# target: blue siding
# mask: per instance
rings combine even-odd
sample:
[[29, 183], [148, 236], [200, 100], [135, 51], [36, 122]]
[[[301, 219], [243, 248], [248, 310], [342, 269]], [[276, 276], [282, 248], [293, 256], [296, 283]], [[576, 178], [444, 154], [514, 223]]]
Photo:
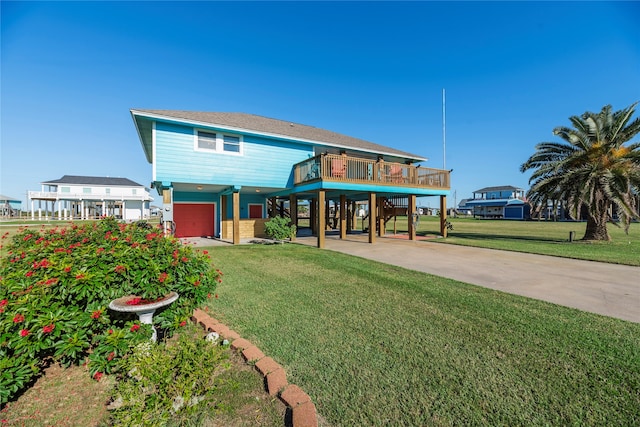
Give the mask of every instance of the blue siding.
[[245, 136], [243, 143], [243, 155], [194, 151], [194, 131], [193, 127], [157, 122], [156, 127], [156, 180], [161, 181], [231, 185], [288, 188], [292, 187], [292, 165], [313, 155], [313, 148], [307, 145], [275, 140], [253, 136]]
[[174, 191], [173, 195], [174, 201], [179, 203], [183, 202], [202, 203], [211, 203], [213, 202], [218, 203], [219, 199], [218, 195], [210, 193], [202, 192], [182, 192]]

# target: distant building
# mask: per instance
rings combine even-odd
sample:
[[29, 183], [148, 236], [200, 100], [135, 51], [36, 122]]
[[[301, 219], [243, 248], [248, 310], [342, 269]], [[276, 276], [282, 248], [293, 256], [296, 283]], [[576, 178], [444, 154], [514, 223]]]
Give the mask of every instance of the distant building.
[[458, 205], [456, 209], [457, 214], [464, 215], [472, 215], [473, 213], [473, 206], [469, 206], [468, 207], [467, 202], [473, 199], [462, 199]]
[[21, 212], [21, 204], [22, 204], [21, 200], [5, 196], [6, 195], [0, 195], [0, 208], [2, 217], [19, 217]]
[[498, 186], [494, 187], [487, 187], [474, 191], [473, 198], [464, 200], [464, 207], [471, 210], [474, 217], [498, 219], [514, 219], [521, 220], [530, 218], [530, 206], [526, 200], [524, 189], [511, 186]]
[[39, 220], [43, 217], [54, 219], [87, 219], [98, 218], [102, 216], [112, 216], [125, 220], [149, 219], [150, 215], [149, 203], [154, 199], [149, 195], [149, 190], [140, 184], [125, 178], [78, 176], [65, 175], [60, 179], [42, 182], [42, 191], [28, 191], [31, 210], [31, 218], [35, 220], [36, 210]]

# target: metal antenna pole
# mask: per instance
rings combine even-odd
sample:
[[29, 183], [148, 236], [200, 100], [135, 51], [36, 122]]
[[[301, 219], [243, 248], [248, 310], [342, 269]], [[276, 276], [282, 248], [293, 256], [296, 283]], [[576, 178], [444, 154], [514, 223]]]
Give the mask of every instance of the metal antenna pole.
[[446, 118], [445, 97], [445, 90], [443, 87], [442, 94], [442, 105], [443, 127], [443, 169], [447, 170], [446, 169]]

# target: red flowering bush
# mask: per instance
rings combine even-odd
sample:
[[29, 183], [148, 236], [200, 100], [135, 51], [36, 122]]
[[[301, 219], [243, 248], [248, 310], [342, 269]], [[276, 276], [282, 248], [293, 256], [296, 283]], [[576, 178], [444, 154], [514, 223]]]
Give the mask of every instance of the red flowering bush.
[[139, 303], [158, 300], [174, 290], [181, 296], [172, 304], [156, 312], [154, 323], [169, 336], [189, 318], [194, 308], [199, 306], [214, 292], [222, 274], [212, 267], [208, 254], [181, 244], [178, 239], [164, 237], [161, 232], [145, 222], [127, 224], [108, 218], [97, 222], [60, 228], [33, 230], [26, 227], [15, 234], [6, 246], [7, 256], [0, 260], [0, 404], [5, 403], [37, 376], [47, 360], [56, 360], [64, 364], [81, 363], [88, 359], [91, 375], [97, 379], [115, 369], [118, 359], [127, 354], [136, 344], [149, 340], [152, 331], [148, 325], [140, 325], [135, 315], [112, 312], [107, 307], [112, 300], [129, 295], [135, 296]]

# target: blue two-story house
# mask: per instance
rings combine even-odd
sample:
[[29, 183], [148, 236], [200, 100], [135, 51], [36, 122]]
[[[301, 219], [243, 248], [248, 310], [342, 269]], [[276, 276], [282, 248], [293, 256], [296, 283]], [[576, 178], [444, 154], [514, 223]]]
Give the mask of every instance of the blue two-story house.
[[[243, 113], [203, 112], [131, 109], [131, 114], [147, 159], [152, 165], [152, 185], [162, 197], [163, 217], [174, 229], [177, 237], [213, 236], [239, 243], [241, 238], [261, 237], [268, 217], [292, 211], [291, 220], [297, 221], [297, 206], [300, 201], [309, 201], [312, 228], [318, 237], [318, 246], [323, 247], [330, 212], [343, 212], [336, 221], [342, 238], [353, 228], [357, 203], [367, 202], [369, 242], [374, 243], [377, 229], [378, 235], [384, 234], [384, 220], [402, 204], [408, 219], [416, 212], [416, 197], [439, 196], [441, 206], [446, 206], [446, 197], [450, 192], [449, 171], [418, 166], [427, 159], [417, 155], [315, 127]], [[416, 238], [413, 222], [408, 220], [409, 237]], [[446, 236], [445, 217], [441, 216], [441, 233]]]
[[496, 186], [492, 187], [486, 187], [473, 192], [473, 199], [466, 199], [463, 209], [471, 209], [474, 217], [497, 219], [516, 219], [521, 220], [530, 218], [530, 206], [527, 202], [525, 197], [526, 193], [524, 189], [512, 186]]

